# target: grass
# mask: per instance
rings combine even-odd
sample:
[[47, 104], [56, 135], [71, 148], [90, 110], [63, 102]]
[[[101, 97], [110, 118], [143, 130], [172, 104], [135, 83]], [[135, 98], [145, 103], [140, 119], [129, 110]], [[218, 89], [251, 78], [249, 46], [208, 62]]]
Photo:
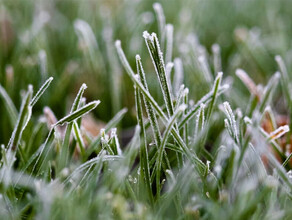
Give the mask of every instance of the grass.
[[159, 3], [124, 1], [118, 4], [114, 1], [52, 1], [47, 3], [36, 1], [1, 2], [0, 12], [0, 65], [2, 73], [0, 79], [0, 138], [1, 142], [0, 185], [0, 219], [288, 219], [292, 218], [291, 141], [291, 73], [289, 23], [291, 4], [287, 2], [233, 0], [229, 2], [219, 1], [163, 1]]

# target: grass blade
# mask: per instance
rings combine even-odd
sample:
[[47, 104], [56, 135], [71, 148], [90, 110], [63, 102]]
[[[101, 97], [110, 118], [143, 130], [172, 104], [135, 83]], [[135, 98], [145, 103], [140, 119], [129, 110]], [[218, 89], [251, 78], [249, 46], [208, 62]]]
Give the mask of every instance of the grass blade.
[[171, 24], [167, 24], [165, 28], [166, 34], [166, 49], [165, 58], [165, 62], [167, 65], [170, 61], [171, 63], [172, 58], [173, 42], [173, 25]]
[[51, 83], [53, 79], [53, 77], [51, 77], [47, 80], [46, 81], [37, 92], [35, 96], [32, 99], [30, 103], [31, 106], [34, 106], [39, 99], [45, 91], [49, 86]]
[[183, 83], [184, 77], [184, 73], [182, 61], [180, 58], [175, 58], [174, 61], [174, 74], [173, 87], [173, 91], [176, 96], [178, 96], [179, 92], [178, 94], [180, 88]]
[[211, 115], [216, 101], [218, 95], [218, 91], [222, 80], [223, 73], [221, 72], [219, 72], [214, 82], [213, 91], [212, 99], [211, 99], [207, 114], [207, 120], [210, 120]]
[[31, 117], [31, 107], [29, 104], [32, 97], [32, 95], [33, 91], [32, 86], [29, 86], [25, 97], [22, 102], [21, 109], [19, 114], [17, 123], [16, 124], [13, 132], [8, 144], [7, 149], [10, 150], [14, 151], [17, 150], [18, 144], [22, 136], [22, 133]]
[[220, 54], [221, 52], [220, 46], [217, 44], [213, 44], [212, 47], [213, 58], [214, 68], [215, 72], [222, 72], [221, 56]]
[[75, 120], [76, 120], [84, 115], [88, 113], [97, 107], [100, 103], [100, 102], [98, 99], [97, 101], [93, 101], [87, 104], [81, 108], [76, 110], [58, 121], [54, 126], [62, 125], [66, 123], [69, 123]]
[[17, 122], [17, 117], [18, 113], [16, 108], [8, 94], [4, 88], [0, 85], [0, 94], [3, 100], [4, 104], [7, 110], [9, 118], [10, 118], [10, 122], [12, 126], [13, 128]]
[[163, 135], [162, 143], [158, 151], [158, 157], [156, 161], [156, 182], [157, 198], [158, 200], [160, 196], [161, 186], [160, 180], [161, 172], [161, 167], [163, 155], [163, 152], [165, 148], [167, 141], [168, 138], [172, 128], [174, 125], [176, 120], [181, 113], [185, 110], [187, 106], [183, 104], [179, 107], [178, 108], [175, 113], [169, 121], [169, 122]]
[[141, 180], [146, 182], [146, 187], [151, 205], [154, 202], [153, 197], [151, 186], [151, 181], [149, 164], [149, 160], [147, 148], [147, 144], [146, 133], [143, 118], [143, 113], [141, 99], [141, 95], [139, 91], [135, 85], [135, 99], [137, 116], [137, 120], [139, 125], [141, 129], [141, 136], [142, 142], [140, 148], [140, 162], [141, 176]]
[[73, 124], [73, 129], [75, 138], [79, 146], [82, 158], [85, 159], [85, 144], [84, 144], [82, 136], [78, 125], [76, 121], [74, 121]]
[[164, 45], [165, 33], [165, 16], [163, 10], [163, 9], [160, 3], [154, 3], [153, 6], [153, 8], [155, 12], [157, 18], [159, 30], [160, 39], [162, 43], [162, 45]]
[[273, 95], [275, 91], [276, 87], [278, 84], [280, 77], [280, 73], [278, 72], [276, 72], [272, 78], [269, 81], [267, 85], [264, 90], [263, 97], [262, 97], [259, 109], [260, 112], [263, 112], [267, 105], [269, 105], [270, 100]]
[[165, 103], [167, 108], [168, 116], [170, 117], [172, 116], [174, 111], [173, 108], [172, 98], [171, 96], [170, 89], [167, 78], [166, 73], [164, 62], [161, 49], [156, 35], [155, 33], [149, 34], [146, 30], [143, 34], [149, 53], [151, 56], [153, 64], [155, 68], [156, 73], [159, 80]]

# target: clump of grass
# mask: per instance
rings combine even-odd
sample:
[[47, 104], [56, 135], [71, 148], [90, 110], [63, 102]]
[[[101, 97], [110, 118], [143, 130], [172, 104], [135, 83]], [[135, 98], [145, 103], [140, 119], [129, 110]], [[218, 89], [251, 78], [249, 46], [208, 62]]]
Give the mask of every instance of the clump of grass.
[[[141, 32], [140, 41], [144, 39], [148, 54], [129, 56], [129, 62], [123, 50], [120, 39], [115, 42], [116, 55], [114, 55], [111, 33], [105, 32], [103, 36], [110, 36], [106, 44], [108, 57], [118, 56], [120, 63], [113, 57], [110, 69], [115, 72], [110, 77], [111, 105], [117, 104], [114, 111], [116, 115], [99, 129], [99, 134], [93, 137], [83, 124], [83, 116], [103, 107], [100, 100], [87, 102], [84, 95], [87, 85], [83, 83], [78, 91], [68, 114], [58, 119], [50, 108], [46, 106], [38, 121], [36, 120], [34, 109], [55, 84], [52, 77], [45, 81], [35, 95], [31, 84], [21, 97], [22, 103], [18, 111], [4, 86], [0, 86], [0, 92], [9, 122], [14, 127], [8, 144], [1, 144], [0, 187], [0, 216], [4, 219], [31, 219], [35, 218], [48, 219], [91, 219], [95, 218], [112, 219], [248, 219], [289, 219], [292, 215], [290, 210], [292, 185], [291, 180], [290, 161], [292, 154], [290, 150], [291, 136], [290, 126], [291, 120], [290, 109], [291, 105], [289, 75], [283, 59], [278, 55], [275, 59], [279, 66], [279, 71], [274, 74], [265, 86], [256, 84], [253, 76], [241, 69], [236, 69], [236, 75], [246, 87], [250, 94], [249, 103], [244, 103], [245, 109], [242, 109], [229, 99], [234, 90], [223, 75], [223, 67], [220, 47], [216, 43], [212, 47], [213, 58], [209, 56], [205, 48], [196, 40], [194, 35], [189, 35], [188, 39], [191, 43], [193, 51], [183, 54], [187, 60], [174, 56], [174, 26], [167, 24], [162, 6], [157, 2], [153, 6], [158, 21], [159, 35], [145, 31]], [[135, 103], [135, 113], [136, 123], [131, 140], [123, 146], [119, 131], [118, 125], [127, 112], [126, 108], [120, 110], [121, 102], [115, 103], [119, 96], [120, 84], [119, 64], [123, 66], [134, 87], [133, 95]], [[96, 64], [95, 59], [102, 61], [102, 50], [97, 43], [93, 31], [87, 22], [79, 19], [73, 23], [88, 68], [95, 71], [108, 68]], [[200, 97], [192, 97], [193, 86], [187, 86], [188, 73], [183, 62], [190, 62], [195, 65], [196, 75], [209, 91]], [[288, 111], [286, 123], [278, 123], [277, 112], [273, 106], [280, 81]], [[48, 75], [46, 53], [42, 50], [39, 55], [41, 73], [43, 78]], [[153, 88], [149, 82], [150, 73], [154, 71], [157, 79], [159, 98], [153, 95]], [[250, 43], [244, 30], [238, 30], [237, 34], [244, 46], [244, 50], [250, 50]], [[153, 66], [145, 65], [150, 56]], [[134, 70], [130, 63], [135, 63]]]

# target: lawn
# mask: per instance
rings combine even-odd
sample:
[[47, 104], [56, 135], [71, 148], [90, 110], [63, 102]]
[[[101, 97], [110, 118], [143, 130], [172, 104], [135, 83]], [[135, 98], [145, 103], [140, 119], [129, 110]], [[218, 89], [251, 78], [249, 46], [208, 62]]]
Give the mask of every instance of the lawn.
[[292, 219], [292, 147], [292, 101], [291, 94], [292, 44], [292, 2], [281, 0], [181, 0], [144, 1], [140, 0], [49, 0], [1, 0], [0, 6], [0, 219]]

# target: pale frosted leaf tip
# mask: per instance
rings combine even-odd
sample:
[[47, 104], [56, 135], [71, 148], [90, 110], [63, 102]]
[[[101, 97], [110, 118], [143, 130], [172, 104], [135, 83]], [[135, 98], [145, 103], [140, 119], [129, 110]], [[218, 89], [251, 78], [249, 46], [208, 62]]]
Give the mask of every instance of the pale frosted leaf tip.
[[184, 92], [184, 96], [188, 94], [189, 94], [189, 89], [187, 88], [185, 88], [183, 94]]
[[249, 117], [245, 116], [244, 119], [245, 124], [252, 124], [252, 121]]
[[87, 88], [87, 86], [84, 82], [81, 87], [85, 89]]
[[49, 107], [47, 106], [45, 106], [43, 110], [45, 114], [51, 111]]
[[246, 75], [246, 72], [244, 70], [240, 69], [236, 69], [235, 74], [238, 76]]
[[28, 92], [32, 92], [33, 90], [33, 85], [29, 84], [28, 87]]
[[229, 111], [231, 111], [231, 108], [229, 102], [225, 101], [223, 104], [224, 108]]
[[138, 54], [135, 56], [136, 60], [141, 61], [141, 58], [139, 54]]
[[217, 44], [213, 44], [212, 47], [212, 51], [216, 53], [218, 53], [220, 50], [220, 46]]
[[174, 65], [174, 63], [173, 62], [169, 62], [165, 65], [169, 68], [171, 67], [171, 69]]
[[264, 112], [271, 112], [271, 106], [269, 105], [265, 107]]
[[185, 104], [183, 104], [178, 107], [178, 111], [184, 111], [187, 107], [187, 105]]
[[112, 128], [111, 131], [111, 137], [112, 137], [116, 136], [117, 132], [117, 128]]
[[199, 63], [200, 62], [204, 62], [205, 61], [205, 57], [202, 55], [201, 54], [198, 58]]
[[229, 89], [230, 87], [230, 85], [228, 84], [224, 84], [224, 85], [220, 87], [223, 89]]
[[218, 72], [217, 77], [218, 78], [222, 78], [223, 74], [223, 72]]
[[160, 10], [162, 7], [160, 3], [157, 2], [153, 4], [153, 8], [156, 10]]
[[157, 34], [154, 32], [152, 32], [151, 35], [152, 38], [157, 38]]
[[121, 47], [121, 41], [120, 40], [116, 40], [115, 43], [116, 48], [117, 47]]
[[94, 106], [95, 109], [101, 102], [100, 100], [95, 100], [97, 101], [93, 101], [89, 103], [88, 104], [88, 105], [91, 104], [95, 105]]
[[285, 126], [282, 126], [278, 128], [274, 131], [270, 133], [269, 138], [272, 139], [277, 139], [284, 135], [286, 133], [290, 131], [288, 130], [290, 130], [288, 125], [283, 125]]
[[280, 55], [276, 55], [275, 58], [276, 61], [278, 62], [282, 60], [282, 59]]
[[169, 23], [167, 25], [166, 23], [166, 28], [173, 28], [173, 25]]
[[148, 39], [150, 37], [150, 33], [149, 35], [148, 31], [144, 31], [143, 33], [143, 37], [146, 39]]
[[275, 78], [278, 79], [282, 76], [281, 75], [279, 71], [278, 70], [275, 74]]

